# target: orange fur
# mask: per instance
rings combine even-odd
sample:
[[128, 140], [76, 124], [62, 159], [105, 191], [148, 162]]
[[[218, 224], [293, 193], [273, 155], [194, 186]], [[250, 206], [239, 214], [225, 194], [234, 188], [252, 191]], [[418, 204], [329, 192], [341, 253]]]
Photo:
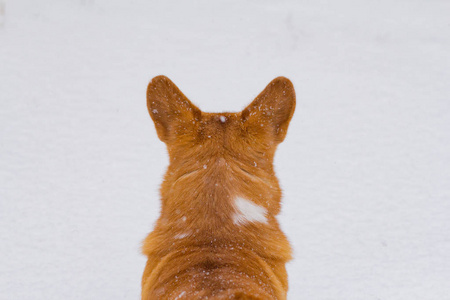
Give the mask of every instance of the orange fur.
[[[142, 280], [142, 299], [286, 299], [288, 284], [285, 263], [291, 259], [290, 246], [275, 217], [279, 213], [281, 192], [273, 167], [273, 159], [276, 147], [285, 137], [288, 126], [295, 109], [295, 92], [292, 84], [288, 79], [281, 77], [274, 79], [250, 105], [240, 113], [204, 113], [189, 101], [177, 87], [166, 76], [157, 76], [150, 82], [147, 92], [147, 101], [149, 112], [154, 122], [159, 138], [166, 143], [170, 159], [170, 163], [160, 190], [162, 203], [161, 214], [153, 230], [144, 241], [143, 252], [148, 258]], [[232, 217], [237, 208], [233, 205], [235, 197], [242, 197], [267, 210], [267, 222], [250, 222], [236, 225]]]

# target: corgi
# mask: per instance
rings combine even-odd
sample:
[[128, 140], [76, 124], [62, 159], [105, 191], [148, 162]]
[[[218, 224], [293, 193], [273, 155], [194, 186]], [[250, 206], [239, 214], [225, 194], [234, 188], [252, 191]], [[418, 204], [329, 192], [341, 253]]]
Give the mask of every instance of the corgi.
[[286, 77], [275, 78], [243, 111], [236, 113], [205, 113], [193, 104], [170, 79], [164, 76], [157, 76], [149, 83], [147, 91], [147, 105], [159, 138], [167, 146], [170, 163], [160, 190], [161, 200], [161, 212], [153, 230], [143, 242], [143, 252], [148, 258], [142, 278], [142, 300], [181, 299], [286, 299], [288, 283], [285, 265], [291, 258], [291, 247], [276, 218], [280, 210], [281, 190], [273, 169], [273, 159], [276, 148], [284, 139], [296, 106], [294, 86]]

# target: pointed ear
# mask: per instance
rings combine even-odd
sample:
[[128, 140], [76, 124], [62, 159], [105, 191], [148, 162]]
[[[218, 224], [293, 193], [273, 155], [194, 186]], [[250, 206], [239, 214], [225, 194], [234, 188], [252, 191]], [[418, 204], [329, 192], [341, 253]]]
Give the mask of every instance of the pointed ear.
[[200, 119], [201, 115], [201, 111], [187, 99], [187, 98], [170, 79], [162, 75], [152, 79], [147, 88], [147, 104], [150, 115], [154, 122], [160, 140], [166, 143], [175, 137], [179, 131], [176, 129], [188, 129], [195, 121]]
[[245, 124], [247, 124], [247, 128], [253, 128], [258, 132], [263, 131], [266, 133], [273, 134], [275, 141], [279, 143], [283, 141], [286, 135], [289, 123], [295, 110], [296, 100], [294, 88], [290, 80], [284, 77], [277, 77], [259, 94], [253, 102], [242, 111], [241, 116]]

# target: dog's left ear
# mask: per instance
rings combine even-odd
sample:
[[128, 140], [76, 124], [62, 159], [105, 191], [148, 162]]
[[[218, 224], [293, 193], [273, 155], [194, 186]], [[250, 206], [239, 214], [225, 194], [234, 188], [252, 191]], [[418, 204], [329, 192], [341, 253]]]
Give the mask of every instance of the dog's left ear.
[[147, 88], [147, 104], [150, 115], [154, 122], [159, 139], [166, 143], [170, 143], [170, 141], [176, 140], [177, 136], [187, 129], [191, 128], [193, 123], [201, 118], [201, 111], [193, 104], [189, 100], [167, 76], [160, 75], [152, 79]]
[[249, 128], [253, 128], [259, 132], [262, 131], [269, 134], [273, 134], [274, 140], [279, 143], [283, 141], [286, 135], [289, 124], [295, 110], [296, 100], [294, 88], [290, 80], [284, 77], [277, 77], [267, 85], [267, 86], [256, 98], [253, 102], [242, 111], [241, 116], [244, 123]]

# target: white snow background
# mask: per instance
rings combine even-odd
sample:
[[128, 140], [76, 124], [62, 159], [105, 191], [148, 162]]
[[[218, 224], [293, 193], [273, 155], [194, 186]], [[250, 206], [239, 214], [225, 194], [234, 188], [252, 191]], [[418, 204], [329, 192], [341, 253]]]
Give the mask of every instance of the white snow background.
[[172, 79], [188, 97], [204, 111], [240, 111], [276, 76], [286, 76], [294, 82], [298, 105], [285, 142], [278, 149], [274, 164], [284, 192], [280, 221], [295, 250], [295, 258], [288, 266], [290, 281], [289, 299], [347, 300], [450, 299], [450, 1], [429, 0], [333, 1], [318, 0], [300, 1], [214, 1], [0, 0], [0, 299], [140, 299], [140, 279], [146, 259], [140, 252], [141, 243], [159, 214], [158, 189], [168, 162], [165, 146], [158, 139], [146, 106], [146, 87], [151, 78], [162, 73]]

